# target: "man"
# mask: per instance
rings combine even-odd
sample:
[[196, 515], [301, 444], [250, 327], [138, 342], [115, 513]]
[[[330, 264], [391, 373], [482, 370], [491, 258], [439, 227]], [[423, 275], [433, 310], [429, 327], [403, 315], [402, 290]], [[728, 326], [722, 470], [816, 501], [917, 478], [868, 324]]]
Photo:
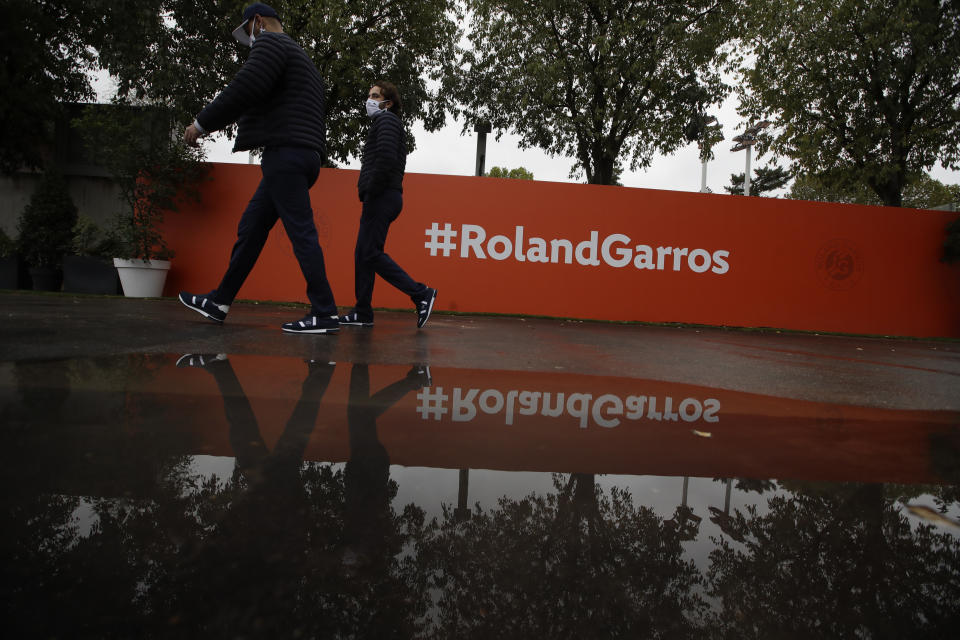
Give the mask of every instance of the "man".
[[303, 49], [284, 33], [277, 12], [265, 3], [255, 3], [244, 10], [242, 23], [232, 34], [238, 41], [251, 47], [249, 58], [226, 88], [198, 114], [183, 136], [186, 143], [196, 145], [199, 137], [238, 122], [234, 152], [262, 148], [262, 178], [239, 223], [237, 236], [226, 272], [217, 289], [202, 295], [181, 292], [179, 297], [183, 304], [215, 322], [222, 323], [239, 290], [258, 258], [270, 231], [278, 218], [282, 221], [306, 282], [311, 310], [302, 320], [282, 324], [284, 332], [322, 334], [338, 332], [339, 325], [334, 297], [326, 276], [323, 253], [319, 243], [309, 196], [309, 189], [318, 177], [325, 141], [325, 87], [320, 75]]

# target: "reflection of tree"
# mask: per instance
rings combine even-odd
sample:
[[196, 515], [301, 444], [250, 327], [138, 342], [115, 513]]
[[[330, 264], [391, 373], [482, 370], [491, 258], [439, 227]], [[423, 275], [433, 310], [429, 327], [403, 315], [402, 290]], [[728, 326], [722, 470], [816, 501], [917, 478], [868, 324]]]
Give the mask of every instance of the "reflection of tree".
[[311, 362], [297, 403], [280, 438], [271, 452], [264, 443], [254, 413], [228, 359], [207, 358], [202, 366], [213, 375], [222, 396], [238, 473], [234, 483], [242, 485], [242, 490], [235, 493], [227, 510], [212, 524], [210, 533], [187, 548], [177, 574], [171, 615], [184, 629], [199, 630], [219, 636], [239, 627], [275, 633], [288, 629], [295, 616], [302, 572], [309, 555], [309, 508], [308, 495], [300, 476], [303, 454], [317, 420], [321, 400], [333, 375], [335, 365]]
[[[716, 541], [706, 584], [716, 606], [707, 613], [698, 569], [684, 558], [681, 543], [698, 537], [699, 518], [685, 504], [666, 522], [621, 490], [601, 491], [591, 474], [555, 475], [555, 491], [518, 500], [505, 498], [492, 510], [476, 509], [465, 523], [446, 510], [441, 522], [426, 526], [421, 508], [392, 509], [398, 486], [389, 478], [389, 456], [379, 439], [377, 420], [394, 402], [429, 380], [420, 367], [371, 395], [370, 366], [351, 366], [348, 417], [351, 456], [346, 466], [302, 462], [303, 450], [328, 402], [321, 402], [335, 369], [326, 363], [306, 364], [300, 395], [277, 445], [269, 449], [229, 361], [214, 360], [204, 367], [222, 394], [237, 466], [232, 479], [198, 478], [171, 442], [138, 428], [137, 403], [109, 402], [124, 415], [113, 425], [89, 423], [88, 404], [103, 404], [106, 395], [79, 383], [112, 363], [105, 359], [70, 375], [74, 387], [44, 404], [42, 380], [56, 377], [40, 362], [18, 367], [19, 402], [3, 408], [7, 440], [3, 449], [0, 548], [2, 610], [10, 637], [96, 638], [221, 636], [272, 637], [733, 637], [952, 637], [960, 594], [960, 543], [943, 530], [903, 516], [897, 502], [924, 493], [956, 509], [956, 487], [734, 481], [733, 488], [763, 495], [768, 507], [722, 513], [727, 535]], [[945, 480], [956, 476], [956, 430], [930, 437], [934, 471]], [[150, 368], [169, 366], [169, 359], [153, 357]], [[80, 412], [85, 421], [70, 423], [68, 414]], [[131, 369], [113, 373], [124, 380]]]
[[717, 638], [754, 638], [955, 637], [957, 604], [960, 600], [960, 540], [923, 524], [914, 529], [885, 493], [883, 485], [853, 484], [797, 490], [793, 495], [777, 495], [768, 500], [769, 512], [761, 516], [755, 506], [747, 507], [746, 514], [738, 512], [732, 525], [743, 539], [742, 546], [722, 538], [712, 555], [708, 576], [709, 592], [720, 601], [710, 626]]
[[[245, 394], [227, 360], [205, 359], [204, 368], [215, 378], [223, 398], [238, 466], [228, 482], [199, 478], [190, 471], [190, 460], [138, 442], [141, 465], [153, 471], [154, 485], [138, 487], [136, 497], [124, 494], [126, 474], [115, 479], [117, 497], [82, 499], [37, 494], [33, 484], [6, 496], [1, 506], [13, 522], [0, 531], [4, 570], [3, 610], [16, 637], [272, 637], [391, 636], [385, 629], [405, 638], [415, 634], [427, 609], [426, 578], [409, 551], [424, 534], [423, 511], [411, 505], [398, 515], [389, 507], [397, 489], [385, 473], [377, 475], [375, 533], [366, 532], [377, 542], [365, 548], [373, 560], [344, 567], [343, 552], [364, 530], [350, 527], [351, 510], [361, 514], [372, 503], [351, 499], [346, 474], [330, 464], [303, 464], [302, 454], [316, 422], [324, 391], [334, 371], [333, 365], [309, 363], [300, 398], [275, 448], [267, 450]], [[5, 468], [9, 485], [35, 460], [22, 460]], [[77, 512], [82, 503], [94, 513], [88, 531], [78, 525]], [[386, 394], [365, 398], [377, 417], [385, 408]], [[398, 384], [408, 391], [420, 385], [419, 376], [409, 375]], [[366, 443], [376, 442], [376, 425], [367, 421]], [[44, 414], [36, 413], [35, 427], [44, 426]]]
[[497, 508], [486, 512], [477, 508], [469, 520], [459, 522], [447, 508], [432, 541], [423, 551], [425, 561], [434, 568], [434, 585], [439, 591], [438, 615], [439, 637], [476, 638], [513, 637], [683, 637], [695, 629], [693, 622], [704, 605], [693, 589], [701, 580], [692, 562], [683, 561], [679, 535], [647, 507], [634, 507], [630, 494], [614, 487], [608, 495], [597, 488], [592, 474], [573, 474], [565, 481], [558, 475], [553, 476], [556, 493], [530, 496], [521, 500], [501, 499]]

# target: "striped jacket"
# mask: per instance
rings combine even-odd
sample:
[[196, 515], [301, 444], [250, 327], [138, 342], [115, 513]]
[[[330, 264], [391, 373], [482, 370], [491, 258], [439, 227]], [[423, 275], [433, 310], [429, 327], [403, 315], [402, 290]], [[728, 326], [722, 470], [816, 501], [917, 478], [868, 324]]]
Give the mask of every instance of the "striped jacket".
[[305, 51], [286, 34], [265, 32], [258, 36], [247, 60], [230, 83], [197, 117], [198, 124], [207, 132], [217, 131], [234, 122], [239, 124], [233, 151], [242, 151], [271, 146], [289, 146], [313, 149], [325, 155], [325, 85], [317, 70]]
[[382, 111], [372, 117], [372, 122], [363, 148], [360, 173], [358, 181], [358, 194], [361, 202], [378, 195], [387, 189], [395, 189], [402, 192], [402, 182], [405, 170], [407, 150], [405, 133], [399, 116], [390, 111]]

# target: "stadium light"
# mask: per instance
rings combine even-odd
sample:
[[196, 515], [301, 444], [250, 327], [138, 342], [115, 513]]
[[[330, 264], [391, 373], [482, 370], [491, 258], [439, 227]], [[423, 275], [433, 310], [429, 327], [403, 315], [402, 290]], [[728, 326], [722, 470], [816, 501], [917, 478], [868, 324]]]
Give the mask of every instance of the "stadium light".
[[747, 128], [743, 134], [734, 137], [733, 141], [737, 143], [730, 151], [734, 152], [746, 150], [746, 159], [744, 183], [744, 196], [750, 196], [751, 174], [751, 158], [752, 146], [757, 142], [757, 134], [763, 129], [769, 126], [772, 122], [764, 120], [754, 125]]

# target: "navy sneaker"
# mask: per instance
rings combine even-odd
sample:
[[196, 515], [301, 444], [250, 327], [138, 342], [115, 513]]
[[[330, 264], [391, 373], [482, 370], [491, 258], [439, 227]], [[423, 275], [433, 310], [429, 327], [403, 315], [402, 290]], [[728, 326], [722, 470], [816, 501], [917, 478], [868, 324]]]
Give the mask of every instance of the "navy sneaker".
[[373, 326], [374, 324], [372, 316], [361, 315], [355, 310], [351, 310], [349, 313], [339, 316], [338, 320], [341, 325], [347, 325], [369, 327]]
[[322, 334], [335, 333], [339, 331], [339, 324], [338, 317], [334, 315], [327, 317], [316, 316], [312, 314], [307, 314], [304, 318], [298, 321], [285, 323], [281, 326], [284, 332], [309, 334]]
[[438, 290], [428, 287], [424, 293], [412, 298], [416, 307], [417, 317], [417, 327], [422, 328], [429, 319], [436, 299], [438, 294]]
[[218, 323], [223, 323], [229, 309], [229, 305], [219, 305], [207, 296], [201, 295], [197, 295], [186, 292], [180, 292], [179, 299], [185, 306]]
[[211, 364], [227, 360], [227, 354], [185, 354], [176, 361], [176, 367], [180, 368], [189, 367], [207, 368]]

